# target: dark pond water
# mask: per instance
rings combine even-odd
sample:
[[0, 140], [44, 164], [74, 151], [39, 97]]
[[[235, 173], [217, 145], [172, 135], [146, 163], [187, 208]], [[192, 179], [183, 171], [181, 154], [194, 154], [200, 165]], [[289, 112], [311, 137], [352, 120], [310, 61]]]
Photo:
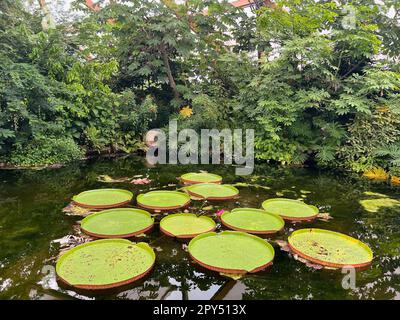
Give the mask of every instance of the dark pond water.
[[[263, 165], [257, 166], [253, 175], [245, 178], [234, 176], [234, 167], [214, 166], [176, 166], [168, 165], [151, 168], [147, 167], [143, 159], [132, 157], [118, 160], [99, 160], [88, 163], [80, 163], [60, 169], [36, 171], [0, 171], [0, 299], [7, 299], [400, 299], [400, 207], [380, 208], [376, 213], [365, 211], [358, 201], [371, 198], [363, 192], [381, 193], [394, 199], [399, 199], [399, 187], [392, 187], [382, 182], [372, 182], [356, 176], [298, 168], [285, 169]], [[308, 203], [318, 206], [322, 212], [329, 212], [334, 219], [327, 222], [321, 221], [299, 225], [287, 225], [284, 233], [277, 238], [285, 240], [293, 229], [312, 226], [346, 233], [367, 243], [373, 249], [375, 256], [373, 264], [367, 270], [357, 273], [356, 289], [345, 290], [342, 286], [343, 274], [339, 271], [315, 270], [295, 260], [276, 246], [276, 256], [273, 266], [266, 272], [246, 276], [238, 281], [230, 280], [215, 273], [204, 271], [192, 264], [182, 243], [160, 235], [157, 228], [148, 236], [139, 240], [149, 242], [156, 251], [157, 259], [154, 271], [144, 280], [118, 292], [110, 292], [94, 297], [59, 288], [49, 266], [54, 266], [60, 249], [51, 241], [74, 233], [74, 227], [81, 218], [64, 215], [62, 211], [73, 195], [88, 189], [113, 187], [129, 189], [136, 194], [154, 188], [175, 189], [176, 177], [184, 173], [198, 170], [206, 170], [222, 175], [227, 183], [242, 182], [267, 186], [271, 188], [241, 187], [241, 200], [231, 203], [216, 203], [208, 214], [212, 215], [219, 209], [230, 209], [234, 207], [260, 207], [263, 200], [279, 196], [297, 199], [303, 195]], [[154, 181], [149, 185], [137, 186], [122, 183], [108, 184], [97, 181], [97, 176], [106, 174], [115, 177], [147, 175]]]

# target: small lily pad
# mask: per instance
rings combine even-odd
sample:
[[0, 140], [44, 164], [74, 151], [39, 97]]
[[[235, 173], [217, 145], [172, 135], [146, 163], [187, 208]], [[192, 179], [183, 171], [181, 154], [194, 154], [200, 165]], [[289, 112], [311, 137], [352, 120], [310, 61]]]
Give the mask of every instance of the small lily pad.
[[199, 172], [201, 173], [189, 173], [185, 174], [180, 177], [181, 180], [184, 184], [189, 185], [203, 183], [211, 183], [218, 184], [222, 183], [222, 177], [218, 175], [204, 172]]
[[285, 223], [283, 219], [278, 215], [272, 214], [260, 209], [246, 208], [238, 208], [233, 210], [230, 212], [224, 212], [221, 216], [221, 222], [226, 226], [231, 229], [256, 234], [273, 234], [283, 229]]
[[66, 252], [58, 261], [56, 267], [56, 272], [60, 280], [68, 285], [81, 289], [92, 290], [105, 289], [117, 287], [131, 283], [145, 276], [153, 267], [155, 260], [155, 252], [145, 243], [139, 243], [135, 244], [126, 239], [108, 239], [104, 240], [99, 240], [80, 245]]
[[317, 207], [305, 204], [304, 202], [297, 200], [281, 198], [274, 199], [270, 199], [263, 202], [262, 206], [264, 210], [270, 213], [280, 215], [284, 219], [290, 221], [309, 221], [314, 219], [318, 217], [319, 211]]
[[142, 234], [151, 229], [154, 224], [154, 220], [149, 213], [143, 210], [132, 208], [119, 208], [117, 209], [112, 209], [99, 212], [91, 215], [82, 220], [81, 224], [81, 228], [85, 233], [98, 238], [127, 238]]
[[164, 217], [160, 222], [160, 230], [165, 234], [169, 236], [180, 238], [192, 238], [200, 234], [212, 231], [216, 229], [216, 223], [210, 218], [206, 216], [200, 216], [198, 217], [194, 214], [186, 213], [181, 214], [174, 214]]
[[358, 240], [346, 235], [328, 230], [316, 229], [302, 229], [294, 232], [289, 236], [288, 241], [291, 250], [302, 258], [321, 265], [330, 267], [339, 268], [346, 266], [361, 267], [369, 266], [373, 258], [373, 254], [370, 248], [365, 244]]
[[239, 190], [231, 185], [225, 185], [209, 184], [203, 183], [205, 184], [197, 184], [189, 186], [185, 188], [190, 195], [195, 197], [212, 201], [213, 200], [217, 201], [220, 200], [229, 200], [237, 198], [239, 195]]
[[400, 206], [400, 201], [392, 198], [384, 197], [386, 198], [368, 199], [364, 200], [360, 200], [359, 202], [367, 212], [375, 213], [378, 212], [380, 208], [389, 208], [391, 207]]
[[126, 190], [118, 189], [97, 189], [83, 192], [77, 195], [72, 198], [73, 203], [81, 207], [88, 208], [104, 209], [109, 208], [119, 207], [127, 204], [131, 202], [133, 196], [132, 192]]
[[139, 206], [145, 208], [153, 210], [170, 210], [179, 209], [187, 206], [190, 202], [190, 197], [186, 193], [175, 191], [152, 191], [145, 194], [140, 194], [137, 198], [137, 202]]
[[268, 242], [256, 236], [241, 232], [233, 231], [225, 231], [220, 233], [211, 232], [200, 235], [191, 240], [188, 247], [188, 250], [193, 260], [204, 267], [211, 270], [224, 273], [235, 274], [239, 274], [252, 273], [260, 271], [272, 264], [275, 255], [274, 248]]

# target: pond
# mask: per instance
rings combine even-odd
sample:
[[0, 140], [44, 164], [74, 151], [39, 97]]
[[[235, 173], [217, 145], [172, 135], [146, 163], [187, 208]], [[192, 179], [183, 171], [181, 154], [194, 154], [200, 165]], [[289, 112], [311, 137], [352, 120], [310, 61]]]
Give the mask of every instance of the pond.
[[[75, 164], [58, 169], [20, 171], [14, 170], [0, 171], [0, 299], [7, 299], [334, 299], [400, 299], [400, 208], [397, 204], [399, 189], [384, 182], [374, 182], [353, 174], [347, 174], [330, 171], [320, 171], [304, 168], [282, 168], [264, 164], [256, 166], [253, 176], [244, 177], [234, 176], [234, 166], [199, 166], [165, 165], [153, 167], [147, 166], [144, 158], [128, 157], [121, 159], [101, 159]], [[291, 231], [305, 227], [317, 227], [345, 233], [367, 243], [374, 252], [375, 257], [372, 265], [363, 271], [357, 272], [356, 288], [345, 290], [342, 285], [343, 274], [339, 271], [317, 270], [306, 266], [275, 246], [276, 254], [273, 266], [264, 272], [248, 275], [238, 280], [231, 280], [218, 274], [200, 269], [190, 261], [184, 242], [171, 239], [162, 235], [156, 227], [152, 233], [139, 239], [147, 242], [154, 248], [157, 255], [156, 265], [151, 274], [141, 281], [119, 291], [93, 296], [58, 287], [50, 267], [55, 265], [59, 250], [58, 245], [52, 241], [74, 233], [80, 217], [66, 215], [62, 210], [69, 202], [73, 195], [88, 189], [115, 187], [130, 190], [136, 195], [152, 189], [176, 190], [176, 178], [184, 173], [199, 170], [206, 170], [223, 176], [226, 183], [242, 182], [251, 185], [240, 187], [240, 199], [233, 202], [212, 203], [213, 208], [205, 213], [211, 217], [220, 209], [231, 209], [235, 207], [252, 207], [259, 208], [264, 200], [280, 196], [293, 199], [304, 198], [307, 203], [317, 206], [321, 212], [329, 213], [334, 219], [293, 225], [287, 224], [283, 233], [273, 239], [286, 240]], [[149, 176], [152, 181], [149, 185], [135, 185], [128, 183], [106, 183], [98, 181], [98, 175], [108, 175], [112, 177], [131, 177], [137, 175]], [[370, 207], [361, 206], [360, 200], [378, 199], [391, 199], [386, 206]], [[195, 210], [200, 209], [200, 203], [195, 203]]]

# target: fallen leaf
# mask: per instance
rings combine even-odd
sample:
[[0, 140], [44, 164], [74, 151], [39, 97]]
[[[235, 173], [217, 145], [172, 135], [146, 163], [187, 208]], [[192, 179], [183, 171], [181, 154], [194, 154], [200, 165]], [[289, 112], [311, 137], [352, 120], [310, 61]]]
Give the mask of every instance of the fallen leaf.
[[85, 217], [93, 213], [99, 211], [93, 209], [83, 208], [73, 204], [74, 203], [71, 203], [61, 210], [63, 212], [70, 216], [78, 216]]
[[328, 221], [334, 218], [328, 213], [319, 213], [318, 215], [318, 219], [322, 221]]

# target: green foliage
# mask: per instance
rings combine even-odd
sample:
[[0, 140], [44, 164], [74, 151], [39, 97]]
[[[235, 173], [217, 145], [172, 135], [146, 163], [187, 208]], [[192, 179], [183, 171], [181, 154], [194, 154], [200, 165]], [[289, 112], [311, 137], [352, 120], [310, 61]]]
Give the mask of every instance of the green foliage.
[[66, 163], [73, 161], [80, 160], [84, 157], [85, 152], [80, 148], [76, 144], [71, 138], [54, 138], [44, 137], [41, 139], [32, 141], [27, 145], [17, 144], [10, 158], [10, 163], [17, 166], [21, 166], [25, 167], [30, 166], [42, 166]]

